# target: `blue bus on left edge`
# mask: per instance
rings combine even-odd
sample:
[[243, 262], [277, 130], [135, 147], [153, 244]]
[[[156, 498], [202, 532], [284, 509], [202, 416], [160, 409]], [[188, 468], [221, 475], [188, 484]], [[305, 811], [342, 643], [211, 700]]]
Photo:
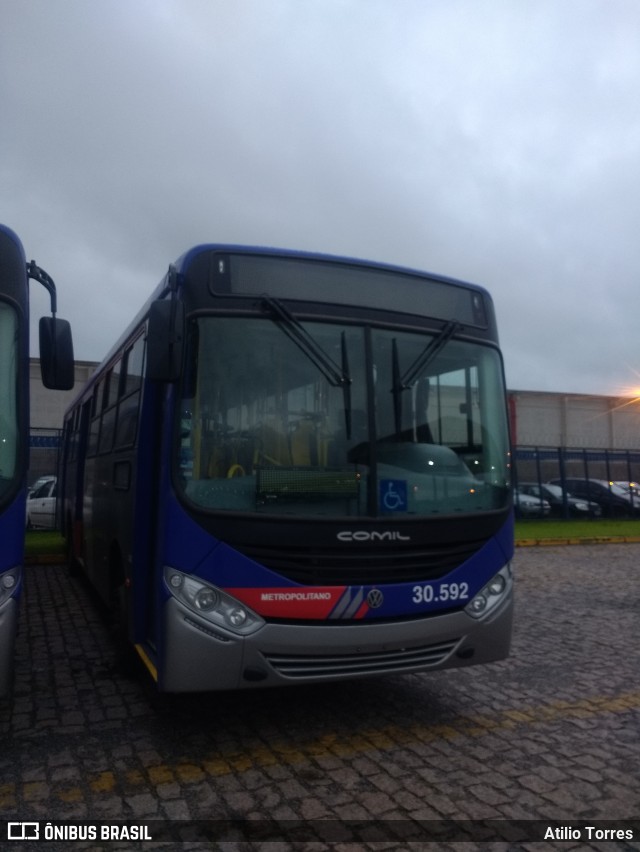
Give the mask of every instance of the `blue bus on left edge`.
[[52, 316], [40, 319], [40, 349], [43, 384], [50, 389], [67, 390], [73, 388], [74, 378], [73, 350], [69, 323], [56, 317], [56, 290], [52, 279], [33, 261], [27, 262], [22, 244], [16, 234], [7, 227], [0, 225], [0, 540], [2, 544], [0, 551], [0, 698], [7, 695], [12, 684], [14, 651], [22, 578], [29, 441], [29, 305], [28, 282], [30, 278], [42, 284], [50, 294]]

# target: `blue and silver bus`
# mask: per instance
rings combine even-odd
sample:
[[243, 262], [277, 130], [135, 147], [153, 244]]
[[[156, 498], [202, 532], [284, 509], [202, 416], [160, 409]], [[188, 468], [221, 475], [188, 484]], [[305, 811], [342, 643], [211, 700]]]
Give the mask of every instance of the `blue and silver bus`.
[[40, 336], [42, 379], [47, 388], [68, 390], [73, 387], [74, 369], [70, 328], [66, 321], [56, 318], [56, 290], [52, 279], [33, 261], [27, 263], [22, 245], [16, 234], [0, 224], [0, 543], [0, 688], [0, 697], [9, 693], [12, 680], [15, 638], [18, 624], [19, 599], [22, 583], [26, 502], [26, 482], [29, 446], [29, 306], [28, 279], [32, 278], [43, 284], [50, 293], [53, 316], [40, 319]]
[[161, 690], [179, 692], [310, 683], [388, 673], [429, 671], [500, 660], [508, 654], [511, 634], [513, 529], [510, 482], [510, 452], [503, 368], [492, 301], [485, 289], [446, 278], [391, 266], [313, 254], [222, 245], [200, 245], [175, 262], [65, 415], [64, 512], [71, 564], [82, 569], [113, 612], [126, 646], [137, 652]]

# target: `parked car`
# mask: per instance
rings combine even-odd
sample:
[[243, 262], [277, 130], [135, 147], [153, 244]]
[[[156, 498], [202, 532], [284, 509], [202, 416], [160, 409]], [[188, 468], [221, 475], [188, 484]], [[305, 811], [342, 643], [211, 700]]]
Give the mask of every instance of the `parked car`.
[[640, 506], [640, 484], [634, 481], [631, 482], [627, 481], [615, 481], [614, 484], [622, 488], [626, 493], [630, 493], [633, 497], [634, 503], [638, 503]]
[[631, 498], [630, 494], [614, 483], [606, 480], [575, 478], [566, 478], [563, 483], [560, 479], [551, 480], [550, 484], [560, 485], [564, 484], [568, 491], [575, 497], [596, 502], [601, 508], [603, 516], [612, 517], [620, 517], [640, 514], [640, 500]]
[[516, 516], [521, 518], [542, 517], [546, 517], [550, 514], [551, 508], [548, 502], [538, 496], [532, 496], [514, 488], [514, 504]]
[[585, 499], [576, 497], [565, 491], [558, 485], [547, 483], [519, 483], [518, 488], [521, 493], [546, 500], [550, 505], [550, 513], [555, 517], [565, 517], [565, 502], [567, 511], [569, 517], [577, 518], [598, 517], [603, 513], [599, 503]]
[[56, 477], [52, 477], [43, 483], [28, 496], [26, 507], [26, 526], [30, 528], [34, 527], [50, 529], [55, 529], [56, 525], [56, 507], [57, 481]]
[[34, 492], [38, 490], [46, 483], [57, 480], [55, 475], [46, 475], [44, 476], [40, 476], [28, 489], [27, 498], [29, 498]]

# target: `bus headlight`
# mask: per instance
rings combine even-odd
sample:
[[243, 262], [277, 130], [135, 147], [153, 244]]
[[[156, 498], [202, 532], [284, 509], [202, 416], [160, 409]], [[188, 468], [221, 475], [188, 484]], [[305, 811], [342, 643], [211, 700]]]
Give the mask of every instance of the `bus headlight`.
[[228, 622], [235, 627], [240, 627], [246, 622], [247, 618], [247, 611], [240, 607], [238, 607], [229, 611], [226, 615]]
[[171, 595], [207, 621], [241, 635], [248, 635], [258, 630], [264, 623], [262, 618], [232, 596], [198, 578], [165, 566], [164, 574], [165, 584]]
[[220, 600], [217, 593], [212, 587], [205, 587], [198, 590], [195, 595], [194, 598], [195, 605], [198, 610], [206, 612], [214, 609]]
[[21, 569], [18, 566], [0, 575], [0, 605], [1, 605], [16, 592], [18, 586], [19, 586], [21, 575]]
[[509, 593], [513, 583], [511, 566], [508, 564], [501, 569], [472, 599], [465, 608], [465, 612], [473, 618], [480, 618], [485, 616], [491, 612]]

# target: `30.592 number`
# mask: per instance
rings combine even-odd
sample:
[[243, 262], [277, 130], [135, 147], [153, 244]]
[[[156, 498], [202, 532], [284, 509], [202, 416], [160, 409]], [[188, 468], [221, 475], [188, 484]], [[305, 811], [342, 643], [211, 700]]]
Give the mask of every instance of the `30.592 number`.
[[412, 603], [417, 604], [465, 600], [469, 598], [469, 586], [466, 582], [459, 583], [445, 583], [433, 585], [413, 586], [413, 592]]

